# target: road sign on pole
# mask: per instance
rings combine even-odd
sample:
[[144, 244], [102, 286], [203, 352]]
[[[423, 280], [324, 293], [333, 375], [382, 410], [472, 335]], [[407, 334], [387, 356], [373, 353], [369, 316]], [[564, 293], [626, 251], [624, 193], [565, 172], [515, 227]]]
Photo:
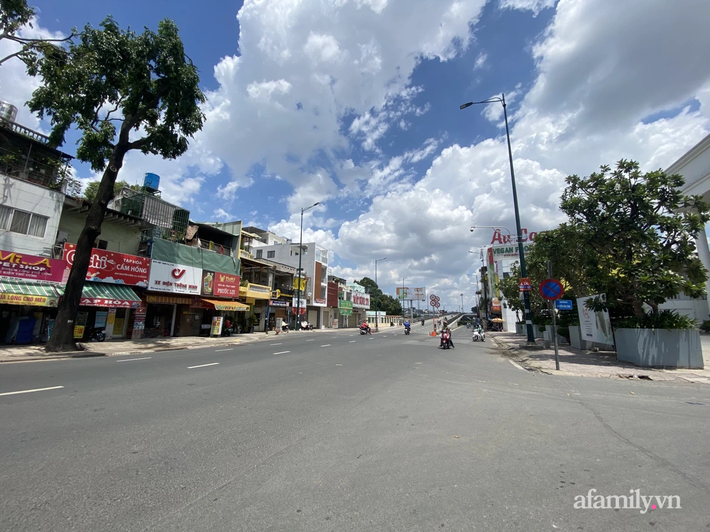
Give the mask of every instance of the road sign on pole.
[[554, 279], [547, 279], [540, 284], [539, 291], [540, 295], [545, 299], [549, 301], [553, 301], [561, 298], [564, 294], [564, 289], [562, 285], [558, 280]]
[[573, 305], [572, 300], [565, 300], [560, 299], [556, 300], [555, 305], [557, 310], [573, 310]]

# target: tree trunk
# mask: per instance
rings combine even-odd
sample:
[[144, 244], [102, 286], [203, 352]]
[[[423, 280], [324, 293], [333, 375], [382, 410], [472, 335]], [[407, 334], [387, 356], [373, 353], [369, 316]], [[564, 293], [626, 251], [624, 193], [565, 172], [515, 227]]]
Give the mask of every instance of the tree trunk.
[[85, 225], [78, 239], [73, 265], [70, 272], [64, 295], [58, 308], [58, 312], [52, 334], [46, 345], [45, 351], [51, 352], [72, 351], [77, 350], [77, 346], [74, 340], [74, 324], [78, 311], [86, 276], [90, 262], [94, 243], [100, 234], [107, 206], [113, 197], [113, 188], [124, 158], [126, 151], [122, 146], [117, 146], [113, 156], [104, 172], [96, 197], [88, 212]]

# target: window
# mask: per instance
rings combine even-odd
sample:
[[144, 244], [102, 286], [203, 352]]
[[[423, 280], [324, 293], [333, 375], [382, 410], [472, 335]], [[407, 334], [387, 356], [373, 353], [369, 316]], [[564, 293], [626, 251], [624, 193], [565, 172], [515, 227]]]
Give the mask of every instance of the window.
[[27, 234], [30, 220], [31, 214], [23, 211], [15, 210], [12, 219], [10, 227], [10, 231], [23, 234]]
[[43, 238], [45, 234], [48, 218], [37, 214], [33, 214], [30, 222], [28, 234], [32, 236]]
[[271, 250], [273, 251], [267, 251], [267, 258], [275, 258], [275, 250]]
[[46, 228], [49, 218], [44, 216], [14, 209], [6, 206], [0, 206], [0, 229], [42, 238], [45, 236]]
[[257, 259], [261, 259], [262, 258], [263, 250], [256, 250], [256, 257]]
[[0, 206], [0, 229], [7, 230], [9, 226], [9, 224], [13, 209], [9, 207], [5, 206]]

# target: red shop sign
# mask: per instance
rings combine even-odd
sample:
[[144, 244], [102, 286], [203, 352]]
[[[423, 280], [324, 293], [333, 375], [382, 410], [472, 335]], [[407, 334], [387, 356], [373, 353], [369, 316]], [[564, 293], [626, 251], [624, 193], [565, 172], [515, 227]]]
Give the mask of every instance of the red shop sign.
[[80, 300], [80, 306], [87, 306], [106, 307], [115, 308], [139, 308], [141, 305], [141, 301], [118, 300], [106, 298], [86, 298], [82, 297]]
[[[142, 257], [93, 248], [90, 265], [85, 280], [125, 285], [147, 287], [149, 280], [150, 258]], [[76, 244], [65, 243], [63, 257], [69, 269], [73, 265], [76, 248]]]
[[205, 296], [212, 296], [230, 298], [235, 298], [239, 297], [240, 276], [236, 275], [206, 270], [203, 269], [201, 293]]
[[65, 262], [60, 260], [6, 251], [0, 251], [0, 276], [6, 277], [39, 280], [41, 281], [62, 282], [65, 268]]

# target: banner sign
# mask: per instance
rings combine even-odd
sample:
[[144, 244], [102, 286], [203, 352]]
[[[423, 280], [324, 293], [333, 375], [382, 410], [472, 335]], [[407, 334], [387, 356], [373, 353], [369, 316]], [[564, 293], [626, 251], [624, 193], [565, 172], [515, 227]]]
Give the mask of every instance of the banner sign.
[[340, 299], [342, 300], [339, 300], [338, 308], [341, 310], [352, 310], [353, 306], [353, 302]]
[[141, 305], [141, 301], [120, 300], [108, 298], [93, 298], [81, 297], [80, 302], [80, 306], [108, 307], [111, 308], [131, 308], [138, 309]]
[[396, 295], [397, 299], [400, 299], [405, 300], [410, 298], [408, 298], [409, 288], [407, 287], [397, 287], [396, 290]]
[[58, 304], [58, 298], [54, 298], [45, 296], [28, 295], [11, 293], [0, 293], [0, 304], [2, 304], [36, 306], [47, 307], [56, 307]]
[[[147, 287], [149, 280], [150, 258], [142, 257], [93, 248], [89, 268], [86, 276], [86, 280], [106, 283], [119, 284], [134, 286]], [[76, 244], [64, 243], [63, 257], [67, 265], [67, 272], [73, 265], [76, 249]]]
[[357, 292], [352, 292], [352, 303], [353, 307], [357, 308], [370, 309], [370, 295], [365, 293]]
[[213, 296], [229, 298], [237, 298], [239, 294], [240, 277], [237, 275], [205, 270], [203, 270], [201, 287], [202, 295], [209, 296]]
[[425, 301], [426, 299], [426, 288], [424, 287], [416, 287], [414, 288], [413, 289], [413, 295], [412, 299], [418, 301]]
[[0, 277], [20, 278], [54, 282], [62, 282], [64, 273], [66, 266], [64, 261], [50, 258], [5, 251], [0, 251]]
[[[510, 244], [512, 245], [495, 246], [491, 246], [491, 255], [489, 255], [489, 264], [495, 261], [519, 259], [519, 248], [517, 244]], [[524, 255], [527, 256], [531, 251], [534, 245], [531, 241], [523, 244]]]
[[[580, 325], [582, 339], [589, 342], [599, 343], [609, 345], [614, 345], [614, 340], [608, 311], [599, 312], [595, 312], [586, 308], [585, 304], [587, 300], [598, 297], [594, 295], [588, 297], [578, 298], [577, 303]], [[603, 293], [600, 297], [604, 298]]]
[[185, 294], [200, 295], [201, 292], [200, 287], [202, 280], [202, 269], [153, 259], [150, 270], [150, 275], [149, 290], [153, 291]]
[[290, 306], [288, 301], [276, 300], [270, 300], [269, 302], [269, 306], [276, 307], [286, 307]]

